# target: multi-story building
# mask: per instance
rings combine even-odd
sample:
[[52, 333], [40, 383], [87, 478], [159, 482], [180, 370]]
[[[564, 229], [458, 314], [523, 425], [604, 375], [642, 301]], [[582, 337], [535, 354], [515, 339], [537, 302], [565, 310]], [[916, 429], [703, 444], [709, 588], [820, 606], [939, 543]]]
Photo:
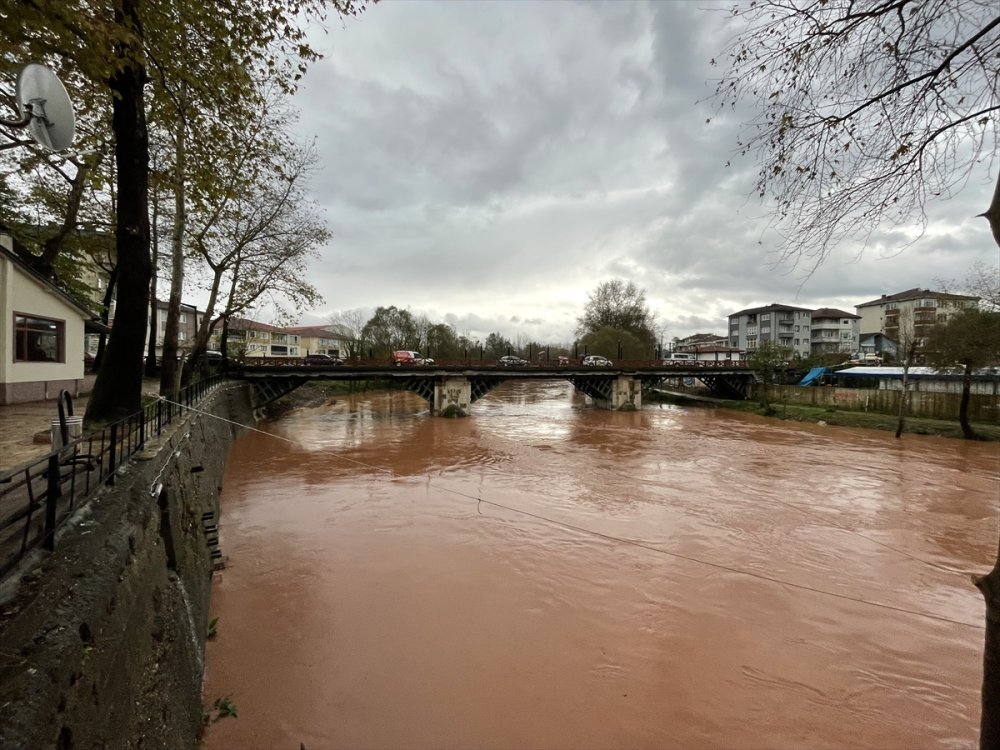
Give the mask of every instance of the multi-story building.
[[707, 333], [703, 334], [697, 334], [681, 339], [674, 339], [672, 352], [694, 354], [697, 361], [727, 361], [743, 359], [743, 351], [738, 348], [729, 345], [729, 339], [723, 335]]
[[[178, 335], [177, 344], [179, 353], [189, 351], [193, 346], [196, 335], [204, 313], [191, 305], [181, 303], [178, 324]], [[155, 308], [156, 324], [157, 337], [155, 347], [158, 361], [162, 356], [169, 304], [165, 301], [157, 301]], [[149, 337], [148, 331], [144, 351], [148, 351]]]
[[328, 324], [324, 325], [292, 327], [285, 330], [290, 334], [294, 334], [300, 337], [299, 348], [303, 355], [310, 354], [327, 354], [338, 357], [347, 356], [352, 338], [349, 331], [345, 327], [335, 324]]
[[728, 316], [729, 326], [729, 346], [750, 353], [757, 349], [762, 341], [771, 341], [780, 346], [786, 348], [796, 355], [807, 358], [811, 349], [811, 309], [771, 303], [772, 305], [742, 310]]
[[[303, 356], [300, 345], [300, 335], [284, 328], [240, 318], [231, 318], [228, 327], [228, 347], [230, 356], [242, 354], [248, 357], [296, 357]], [[211, 337], [212, 345], [217, 348], [221, 346], [221, 326], [217, 326]]]
[[860, 316], [833, 308], [823, 308], [812, 311], [811, 315], [810, 334], [811, 354], [833, 353], [853, 353], [859, 351], [860, 337]]
[[933, 326], [946, 321], [965, 308], [974, 307], [978, 301], [978, 297], [915, 288], [892, 295], [883, 295], [877, 299], [854, 306], [860, 319], [860, 334], [864, 337], [870, 334], [880, 334], [898, 344], [916, 341], [919, 345], [928, 336]]

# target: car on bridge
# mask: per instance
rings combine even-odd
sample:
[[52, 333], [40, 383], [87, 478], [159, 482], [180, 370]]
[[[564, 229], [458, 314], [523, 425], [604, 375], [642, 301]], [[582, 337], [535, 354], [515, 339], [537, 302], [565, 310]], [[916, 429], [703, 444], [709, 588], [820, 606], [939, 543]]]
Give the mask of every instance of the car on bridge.
[[419, 351], [405, 350], [392, 351], [391, 364], [398, 366], [408, 365], [411, 366], [430, 365], [434, 365], [434, 360], [429, 358], [424, 358]]
[[497, 366], [508, 367], [519, 367], [528, 365], [527, 361], [515, 355], [506, 355], [499, 358], [497, 362]]
[[304, 359], [304, 364], [312, 366], [339, 366], [344, 364], [343, 360], [328, 354], [318, 353], [307, 354]]
[[581, 364], [585, 366], [602, 367], [608, 367], [613, 366], [613, 362], [603, 356], [597, 355], [587, 355], [582, 360]]

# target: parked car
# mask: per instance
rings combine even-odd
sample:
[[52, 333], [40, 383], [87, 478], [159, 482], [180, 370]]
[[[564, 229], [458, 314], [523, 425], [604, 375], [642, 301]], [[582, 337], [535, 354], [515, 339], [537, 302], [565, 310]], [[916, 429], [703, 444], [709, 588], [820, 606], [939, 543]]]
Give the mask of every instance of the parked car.
[[328, 354], [318, 353], [307, 354], [304, 359], [304, 364], [312, 366], [338, 366], [343, 365], [343, 360]]
[[499, 358], [497, 362], [497, 366], [508, 367], [518, 367], [528, 365], [527, 361], [515, 355], [506, 355]]
[[586, 355], [582, 361], [582, 365], [586, 366], [601, 367], [609, 367], [614, 364], [608, 359], [599, 355]]
[[433, 364], [433, 360], [427, 361], [418, 351], [406, 350], [399, 350], [392, 353], [391, 359], [390, 363], [396, 366], [411, 365]]
[[203, 362], [210, 366], [218, 366], [222, 363], [223, 355], [220, 351], [206, 350], [203, 356]]

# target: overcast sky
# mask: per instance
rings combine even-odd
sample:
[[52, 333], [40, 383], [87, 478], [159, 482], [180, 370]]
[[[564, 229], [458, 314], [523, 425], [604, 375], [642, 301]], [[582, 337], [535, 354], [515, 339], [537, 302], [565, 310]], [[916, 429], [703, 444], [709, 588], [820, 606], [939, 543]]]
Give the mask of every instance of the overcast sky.
[[859, 245], [843, 248], [809, 277], [791, 266], [773, 267], [776, 239], [766, 231], [767, 210], [752, 196], [756, 164], [734, 158], [738, 120], [707, 122], [715, 74], [708, 62], [725, 47], [727, 17], [719, 5], [696, 2], [385, 2], [313, 39], [327, 57], [312, 67], [296, 100], [302, 137], [315, 137], [322, 162], [312, 188], [334, 235], [310, 275], [327, 303], [301, 318], [303, 324], [325, 322], [333, 311], [394, 305], [452, 324], [459, 333], [481, 338], [496, 330], [513, 340], [570, 341], [589, 291], [610, 278], [630, 279], [646, 290], [649, 306], [665, 326], [665, 339], [701, 332], [726, 333], [725, 316], [742, 308], [774, 302], [846, 309], [880, 295], [958, 277], [977, 258], [995, 265], [998, 256], [985, 220], [970, 218], [988, 206], [994, 184], [985, 164], [957, 197], [929, 205], [931, 232], [903, 253], [897, 244], [871, 248], [858, 260]]

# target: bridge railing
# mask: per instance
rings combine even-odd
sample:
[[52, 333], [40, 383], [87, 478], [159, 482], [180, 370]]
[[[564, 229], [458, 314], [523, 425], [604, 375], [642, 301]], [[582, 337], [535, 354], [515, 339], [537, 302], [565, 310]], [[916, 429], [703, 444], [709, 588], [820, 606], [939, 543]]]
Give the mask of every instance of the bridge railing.
[[54, 551], [56, 544], [56, 532], [74, 512], [88, 503], [102, 487], [113, 484], [118, 470], [143, 448], [149, 438], [159, 435], [172, 421], [181, 417], [221, 383], [222, 376], [214, 376], [191, 385], [180, 392], [175, 402], [158, 399], [134, 414], [71, 442], [21, 466], [0, 473], [0, 582], [16, 567], [26, 555], [40, 546], [47, 551]]
[[[351, 357], [339, 360], [342, 366], [382, 370], [389, 366], [401, 369], [414, 369], [430, 367], [456, 367], [510, 369], [543, 369], [580, 367], [581, 359], [569, 358], [568, 362], [559, 362], [557, 358], [531, 361], [515, 367], [500, 365], [495, 357], [433, 358], [433, 364], [400, 365], [379, 357], [369, 358]], [[629, 359], [613, 361], [613, 368], [654, 368], [677, 369], [706, 368], [748, 368], [748, 363], [744, 360], [684, 360]], [[303, 357], [275, 357], [247, 357], [233, 363], [237, 366], [280, 368], [285, 367], [316, 367], [325, 369], [337, 365], [330, 362], [310, 361]]]

